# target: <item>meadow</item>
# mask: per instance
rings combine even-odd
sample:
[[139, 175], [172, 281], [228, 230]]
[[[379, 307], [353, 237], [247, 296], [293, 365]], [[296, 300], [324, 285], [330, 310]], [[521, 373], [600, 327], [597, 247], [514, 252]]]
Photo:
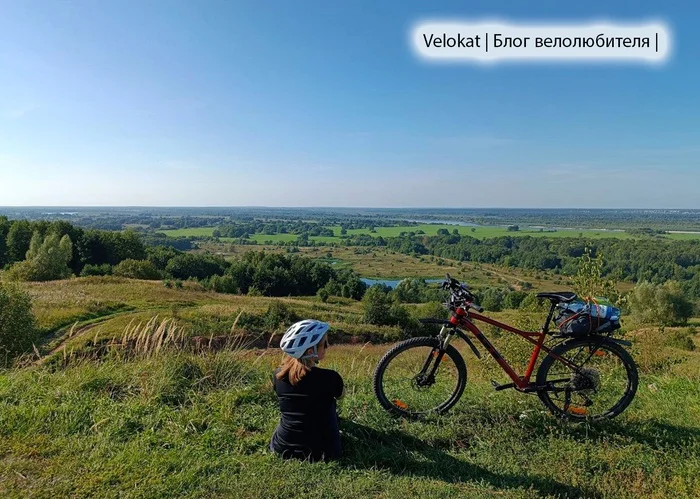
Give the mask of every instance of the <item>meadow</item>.
[[[470, 227], [445, 224], [420, 224], [413, 226], [376, 227], [374, 233], [367, 229], [347, 229], [347, 235], [369, 235], [375, 237], [396, 237], [403, 233], [423, 231], [426, 235], [436, 235], [439, 229], [444, 229], [452, 233], [455, 229], [462, 235], [466, 235], [480, 239], [506, 236], [519, 237], [527, 236], [538, 237], [583, 237], [591, 239], [608, 238], [633, 239], [641, 237], [623, 231], [587, 229], [558, 229], [558, 230], [523, 228], [517, 231], [509, 231], [507, 227], [489, 226]], [[162, 230], [168, 237], [211, 237], [216, 227], [198, 227], [194, 228]], [[248, 238], [261, 244], [271, 240], [273, 243], [295, 241], [299, 236], [295, 234], [253, 234]], [[330, 243], [342, 243], [341, 226], [327, 226], [334, 231], [334, 237], [324, 236], [309, 236], [310, 241]], [[687, 233], [673, 232], [659, 237], [676, 240], [683, 240], [700, 239], [700, 233]], [[236, 239], [221, 237], [221, 241], [232, 242]]]
[[[372, 390], [372, 374], [379, 359], [403, 333], [398, 327], [365, 325], [360, 302], [332, 296], [325, 304], [316, 297], [274, 298], [221, 294], [205, 290], [197, 282], [184, 282], [181, 288], [165, 286], [163, 282], [111, 277], [88, 277], [22, 285], [30, 294], [45, 339], [15, 367], [0, 372], [0, 497], [282, 497], [508, 497], [696, 497], [700, 496], [700, 338], [695, 328], [643, 328], [625, 319], [623, 335], [634, 343], [631, 352], [640, 370], [639, 390], [633, 403], [618, 419], [603, 423], [566, 423], [548, 414], [537, 398], [510, 391], [494, 392], [490, 381], [507, 382], [504, 374], [486, 351], [480, 361], [462, 344], [456, 343], [468, 364], [468, 386], [459, 404], [446, 415], [413, 422], [389, 416], [378, 404]], [[266, 448], [279, 416], [269, 376], [281, 357], [273, 343], [291, 319], [290, 312], [297, 317], [314, 317], [331, 323], [331, 349], [324, 365], [339, 371], [346, 381], [347, 393], [340, 405], [343, 457], [339, 462], [314, 464], [280, 460]], [[561, 276], [428, 257], [420, 258], [363, 248], [302, 248], [303, 254], [353, 268], [368, 277], [440, 277], [446, 271], [470, 283], [517, 286], [526, 279], [535, 289], [568, 289], [569, 283]], [[488, 326], [486, 331], [509, 362], [522, 371], [528, 358], [529, 344]], [[535, 328], [542, 315], [510, 310], [488, 315], [524, 328]], [[222, 335], [233, 341], [224, 349], [209, 351], [206, 340]], [[196, 351], [191, 337], [204, 337], [204, 351]], [[250, 333], [247, 324], [263, 324], [264, 333]], [[423, 305], [408, 305], [420, 316]], [[232, 258], [247, 247], [233, 247]]]
[[[372, 394], [371, 377], [375, 364], [390, 345], [333, 345], [324, 364], [343, 374], [348, 392], [339, 406], [344, 456], [339, 462], [312, 464], [278, 459], [266, 448], [279, 416], [271, 387], [270, 372], [280, 359], [277, 350], [231, 350], [200, 354], [172, 349], [157, 354], [76, 361], [67, 365], [33, 366], [0, 373], [0, 432], [4, 444], [0, 456], [0, 496], [5, 497], [88, 496], [111, 497], [414, 497], [697, 497], [700, 492], [700, 354], [658, 345], [658, 334], [635, 338], [634, 354], [641, 367], [640, 389], [632, 406], [615, 421], [593, 424], [565, 423], [545, 413], [537, 398], [511, 392], [494, 392], [488, 380], [502, 376], [488, 356], [478, 362], [470, 352], [460, 348], [469, 366], [469, 385], [460, 403], [447, 415], [418, 422], [392, 418], [381, 409]], [[503, 337], [498, 344], [512, 361], [520, 352]]]

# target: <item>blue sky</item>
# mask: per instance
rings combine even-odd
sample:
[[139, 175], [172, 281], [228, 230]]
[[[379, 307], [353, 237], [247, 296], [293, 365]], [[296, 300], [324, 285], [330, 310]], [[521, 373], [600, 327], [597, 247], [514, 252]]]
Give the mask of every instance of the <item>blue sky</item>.
[[[700, 5], [696, 2], [529, 2], [356, 2], [162, 1], [101, 1], [0, 2], [0, 205], [283, 206], [700, 208]], [[672, 59], [663, 66], [592, 64], [428, 65], [414, 56], [408, 37], [414, 23], [433, 18], [476, 20], [495, 17], [516, 23], [587, 22], [602, 19], [623, 22], [663, 20], [675, 34]]]

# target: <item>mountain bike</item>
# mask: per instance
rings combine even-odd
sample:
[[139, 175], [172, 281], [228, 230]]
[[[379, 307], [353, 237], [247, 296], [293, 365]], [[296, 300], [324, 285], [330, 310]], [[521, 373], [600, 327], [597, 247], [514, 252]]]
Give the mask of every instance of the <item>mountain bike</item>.
[[[468, 287], [447, 275], [441, 287], [450, 293], [445, 305], [451, 312], [450, 319], [420, 319], [421, 323], [442, 325], [438, 335], [411, 338], [398, 343], [383, 356], [376, 368], [373, 381], [375, 394], [381, 405], [390, 412], [404, 417], [422, 417], [431, 413], [445, 413], [456, 404], [464, 392], [467, 380], [467, 368], [463, 357], [451, 342], [457, 337], [463, 339], [476, 357], [481, 359], [481, 353], [464, 330], [470, 332], [508, 375], [512, 382], [500, 385], [491, 380], [494, 390], [514, 389], [525, 394], [536, 394], [551, 413], [564, 419], [583, 420], [611, 419], [627, 408], [635, 396], [638, 384], [638, 374], [635, 362], [625, 348], [631, 346], [630, 342], [612, 337], [610, 333], [569, 336], [557, 330], [550, 332], [549, 328], [557, 305], [571, 302], [578, 297], [574, 292], [543, 292], [536, 295], [539, 300], [548, 300], [552, 303], [541, 331], [531, 332], [521, 330], [481, 314], [483, 310]], [[524, 375], [519, 375], [475, 324], [477, 320], [517, 335], [534, 345]], [[541, 352], [547, 353], [537, 369], [534, 381], [530, 380]]]

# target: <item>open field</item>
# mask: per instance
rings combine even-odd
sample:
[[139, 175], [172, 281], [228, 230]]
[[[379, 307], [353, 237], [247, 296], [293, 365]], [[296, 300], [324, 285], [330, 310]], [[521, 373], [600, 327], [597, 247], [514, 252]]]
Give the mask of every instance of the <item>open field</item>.
[[[376, 237], [397, 237], [403, 232], [417, 232], [421, 231], [426, 235], [436, 235], [439, 229], [446, 229], [451, 233], [456, 229], [460, 234], [482, 239], [505, 236], [520, 237], [526, 236], [539, 237], [582, 237], [594, 239], [606, 238], [632, 239], [641, 237], [621, 231], [586, 229], [560, 229], [555, 231], [524, 228], [518, 231], [508, 231], [506, 227], [485, 226], [473, 227], [433, 224], [421, 224], [414, 226], [377, 227], [373, 233], [368, 229], [347, 229], [347, 235], [370, 235]], [[211, 237], [215, 227], [201, 227], [195, 228], [168, 230], [159, 231], [171, 237]], [[249, 237], [261, 243], [268, 241], [292, 241], [297, 239], [299, 235], [291, 234], [276, 234], [270, 235], [256, 234]], [[323, 242], [342, 242], [339, 226], [331, 226], [336, 237], [320, 236], [310, 236], [308, 240]], [[678, 240], [700, 239], [700, 233], [671, 233], [659, 237]], [[222, 241], [235, 241], [231, 238], [221, 238]]]
[[695, 240], [700, 239], [700, 232], [672, 232], [664, 236], [665, 237], [676, 240]]
[[[639, 392], [631, 407], [613, 422], [590, 424], [564, 423], [547, 414], [537, 398], [509, 391], [494, 392], [489, 380], [508, 381], [488, 353], [480, 361], [462, 344], [456, 343], [468, 365], [468, 387], [458, 405], [445, 416], [415, 423], [394, 418], [382, 411], [372, 392], [372, 375], [379, 357], [404, 334], [399, 328], [363, 324], [361, 302], [334, 297], [324, 304], [315, 297], [270, 298], [221, 294], [204, 290], [196, 282], [185, 282], [181, 289], [165, 287], [162, 282], [109, 277], [91, 277], [21, 285], [30, 293], [45, 338], [37, 347], [42, 359], [27, 357], [21, 367], [0, 371], [0, 497], [90, 496], [109, 497], [464, 497], [697, 497], [700, 493], [700, 336], [688, 328], [640, 329], [624, 320], [622, 333], [634, 343], [631, 351], [640, 369]], [[317, 464], [280, 461], [266, 449], [279, 414], [268, 376], [280, 358], [278, 350], [256, 348], [194, 353], [190, 337], [243, 336], [250, 339], [282, 332], [292, 319], [315, 317], [331, 323], [331, 350], [325, 365], [339, 371], [346, 381], [347, 394], [341, 405], [344, 457], [337, 463]], [[534, 290], [570, 289], [564, 276], [429, 257], [418, 258], [378, 248], [300, 248], [300, 254], [352, 268], [367, 277], [441, 277], [447, 272], [474, 285], [521, 285], [526, 280]], [[529, 355], [530, 344], [487, 325], [483, 330], [512, 365], [522, 373]], [[510, 310], [488, 315], [525, 329], [535, 329], [545, 316]], [[157, 324], [169, 319], [186, 341], [161, 344]], [[143, 350], [127, 351], [127, 332], [137, 329]], [[268, 323], [273, 304], [292, 314]], [[231, 258], [258, 247], [232, 246]], [[695, 350], [673, 341], [679, 334], [690, 340]], [[408, 305], [420, 317], [422, 305]], [[286, 251], [273, 245], [267, 251]], [[141, 327], [153, 320], [156, 327]]]
[[[665, 348], [656, 358], [646, 359], [642, 343], [633, 350], [640, 363], [640, 389], [632, 406], [615, 421], [590, 425], [563, 423], [548, 415], [535, 397], [509, 392], [493, 392], [488, 379], [504, 377], [488, 356], [480, 361], [460, 346], [469, 367], [469, 383], [461, 402], [446, 416], [415, 423], [390, 417], [379, 406], [372, 393], [371, 376], [375, 365], [388, 346], [332, 346], [325, 366], [338, 370], [346, 381], [347, 395], [340, 405], [344, 456], [340, 462], [311, 464], [277, 459], [266, 448], [279, 416], [268, 375], [279, 359], [278, 353], [258, 350], [199, 355], [169, 351], [147, 359], [84, 361], [65, 368], [34, 367], [0, 372], [0, 433], [4, 442], [0, 457], [0, 497], [90, 496], [109, 497], [491, 497], [523, 498], [540, 497], [698, 497], [700, 489], [700, 354]], [[677, 359], [670, 363], [657, 363], [664, 357]]]
[[[468, 388], [458, 405], [446, 416], [415, 423], [387, 416], [375, 400], [371, 385], [373, 369], [389, 344], [338, 345], [339, 334], [392, 342], [402, 333], [396, 328], [362, 324], [360, 302], [335, 298], [324, 304], [311, 297], [271, 298], [216, 294], [189, 282], [181, 289], [165, 288], [161, 282], [108, 278], [80, 278], [63, 281], [22, 284], [31, 293], [42, 327], [54, 331], [38, 349], [51, 361], [0, 372], [0, 497], [88, 496], [111, 497], [514, 497], [697, 497], [700, 492], [700, 336], [688, 330], [696, 351], [674, 345], [671, 339], [686, 328], [625, 329], [640, 371], [639, 392], [631, 407], [612, 423], [566, 424], [547, 414], [536, 398], [509, 391], [494, 392], [489, 380], [507, 381], [489, 354], [479, 361], [462, 343], [455, 343], [468, 363]], [[245, 320], [232, 329], [239, 312], [263, 317], [274, 302], [280, 302], [300, 317], [315, 317], [332, 323], [331, 350], [325, 365], [342, 373], [348, 392], [341, 405], [344, 457], [337, 463], [317, 464], [279, 461], [265, 447], [279, 417], [268, 374], [280, 359], [278, 350], [254, 349], [195, 354], [189, 347], [168, 346], [161, 351], [125, 356], [117, 347], [96, 359], [88, 355], [99, 340], [119, 339], [134, 324], [169, 318], [188, 335], [226, 335], [245, 330]], [[528, 343], [488, 327], [484, 330], [516, 369], [523, 370], [530, 348]], [[524, 328], [543, 317], [508, 311], [489, 315]], [[284, 323], [269, 329], [283, 331]]]

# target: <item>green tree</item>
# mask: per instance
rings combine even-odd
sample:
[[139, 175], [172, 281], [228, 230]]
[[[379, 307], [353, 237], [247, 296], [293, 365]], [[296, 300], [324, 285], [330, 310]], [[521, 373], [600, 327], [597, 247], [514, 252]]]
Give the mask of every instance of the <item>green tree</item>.
[[394, 293], [398, 300], [404, 303], [419, 303], [423, 301], [422, 298], [423, 292], [427, 289], [427, 285], [423, 279], [408, 278], [400, 281], [394, 290]]
[[581, 297], [604, 297], [614, 304], [620, 302], [620, 294], [615, 285], [614, 280], [603, 277], [603, 269], [604, 263], [602, 254], [599, 253], [593, 258], [590, 247], [586, 246], [583, 254], [580, 260], [578, 269], [576, 275], [572, 278], [574, 291]]
[[171, 259], [183, 252], [171, 247], [161, 246], [153, 246], [146, 249], [147, 255], [147, 259], [159, 270], [164, 270]]
[[109, 263], [116, 264], [126, 259], [144, 260], [147, 256], [146, 253], [146, 249], [139, 235], [134, 230], [127, 230], [123, 232], [106, 232], [111, 235], [114, 246], [114, 261]]
[[68, 265], [75, 274], [79, 274], [83, 267], [83, 264], [81, 260], [78, 243], [82, 238], [85, 232], [82, 228], [73, 226], [72, 224], [66, 221], [53, 221], [47, 229], [45, 233], [53, 233], [57, 235], [61, 238], [65, 235], [68, 235], [72, 243], [72, 255]]
[[68, 265], [72, 257], [72, 245], [69, 235], [64, 235], [60, 240], [58, 235], [53, 233], [43, 238], [38, 231], [32, 236], [29, 249], [26, 254], [26, 259], [16, 263], [8, 270], [7, 275], [10, 280], [25, 281], [45, 281], [68, 278], [71, 274], [71, 270]]
[[22, 353], [29, 351], [38, 338], [37, 322], [32, 310], [31, 297], [15, 285], [0, 282], [0, 365], [7, 365], [11, 359]]
[[29, 249], [33, 233], [31, 223], [25, 220], [19, 220], [13, 222], [8, 232], [6, 241], [8, 262], [11, 263], [18, 262], [24, 260], [26, 254]]
[[627, 297], [627, 302], [634, 317], [640, 322], [644, 324], [664, 325], [685, 324], [693, 313], [693, 303], [688, 300], [678, 282], [669, 281], [661, 285], [645, 282], [638, 284]]
[[0, 269], [2, 269], [8, 261], [7, 242], [7, 235], [10, 229], [11, 225], [8, 219], [4, 216], [0, 216]]
[[523, 301], [528, 295], [525, 291], [512, 291], [506, 296], [503, 304], [504, 308], [513, 309], [517, 309]]
[[507, 292], [506, 290], [499, 288], [488, 288], [482, 292], [480, 298], [481, 300], [480, 305], [484, 307], [487, 310], [493, 312], [499, 312], [504, 308], [504, 304]]
[[207, 255], [200, 255], [189, 253], [183, 253], [172, 258], [168, 263], [165, 270], [168, 274], [178, 279], [187, 279], [191, 277], [200, 279], [204, 279], [214, 275], [222, 275], [227, 267], [227, 262], [221, 258], [218, 258]]
[[381, 286], [376, 285], [369, 288], [362, 299], [363, 315], [364, 322], [377, 325], [391, 325], [392, 321], [390, 310], [392, 303], [391, 299]]

